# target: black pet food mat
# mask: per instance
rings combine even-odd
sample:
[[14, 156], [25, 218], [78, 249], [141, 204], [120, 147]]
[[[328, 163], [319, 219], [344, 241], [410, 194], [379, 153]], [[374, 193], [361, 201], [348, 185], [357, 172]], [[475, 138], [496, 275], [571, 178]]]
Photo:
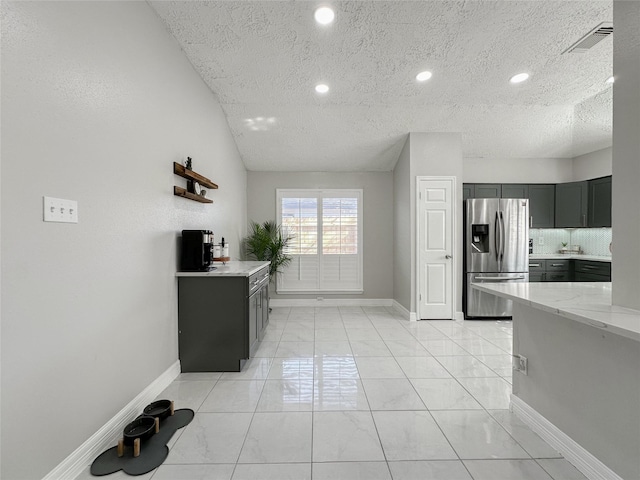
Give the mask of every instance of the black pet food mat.
[[194, 411], [190, 409], [181, 409], [175, 411], [173, 416], [168, 417], [160, 422], [160, 431], [141, 444], [140, 454], [137, 458], [133, 456], [133, 446], [124, 446], [124, 457], [117, 457], [117, 446], [110, 448], [95, 459], [90, 468], [90, 473], [95, 476], [104, 476], [122, 470], [129, 475], [137, 476], [150, 472], [162, 464], [168, 455], [169, 451], [167, 444], [177, 430], [185, 426], [191, 422], [194, 416]]

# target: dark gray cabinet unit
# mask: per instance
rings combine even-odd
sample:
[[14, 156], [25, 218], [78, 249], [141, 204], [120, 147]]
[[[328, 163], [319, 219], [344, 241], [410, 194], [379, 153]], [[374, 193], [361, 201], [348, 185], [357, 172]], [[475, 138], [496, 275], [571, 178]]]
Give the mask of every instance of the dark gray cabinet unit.
[[564, 282], [572, 280], [571, 269], [571, 259], [541, 259], [537, 260], [529, 260], [529, 282]]
[[502, 184], [502, 198], [529, 198], [529, 185], [525, 184]]
[[268, 266], [250, 276], [182, 276], [178, 278], [178, 309], [179, 355], [182, 372], [241, 371], [244, 364], [255, 352], [264, 334], [264, 329], [268, 323]]
[[588, 209], [588, 227], [611, 227], [612, 186], [612, 177], [608, 176], [591, 180], [589, 180], [588, 185], [589, 192], [588, 193], [589, 198]]
[[502, 184], [475, 184], [474, 187], [473, 198], [502, 198]]
[[579, 282], [599, 281], [606, 282], [611, 282], [611, 265], [609, 262], [605, 262], [585, 260], [574, 260], [574, 281]]
[[557, 184], [555, 190], [555, 227], [560, 228], [587, 227], [588, 191], [588, 181], [576, 182]]
[[474, 194], [474, 185], [472, 184], [463, 184], [463, 200], [465, 200], [468, 198], [473, 198]]
[[555, 192], [556, 186], [553, 184], [528, 184], [530, 220], [530, 228], [553, 228], [555, 225]]

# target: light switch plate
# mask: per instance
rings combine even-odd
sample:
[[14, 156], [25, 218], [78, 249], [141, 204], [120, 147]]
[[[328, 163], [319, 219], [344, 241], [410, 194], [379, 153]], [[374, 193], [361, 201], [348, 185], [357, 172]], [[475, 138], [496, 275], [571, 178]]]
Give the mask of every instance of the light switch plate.
[[78, 223], [78, 206], [77, 201], [44, 196], [43, 199], [43, 218], [45, 222], [76, 223]]

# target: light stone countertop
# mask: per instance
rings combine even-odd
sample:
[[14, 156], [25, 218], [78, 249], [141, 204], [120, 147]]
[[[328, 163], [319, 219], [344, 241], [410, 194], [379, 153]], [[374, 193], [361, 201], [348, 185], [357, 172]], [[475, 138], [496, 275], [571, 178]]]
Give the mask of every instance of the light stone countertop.
[[498, 284], [492, 283], [474, 284], [473, 288], [505, 298], [535, 308], [567, 318], [635, 340], [640, 342], [640, 311], [612, 305], [611, 296], [611, 282], [563, 282], [517, 283]]
[[554, 259], [554, 260], [561, 259], [567, 259], [586, 260], [606, 262], [611, 262], [611, 256], [602, 256], [583, 254], [529, 254], [529, 260]]
[[270, 264], [268, 261], [230, 261], [225, 264], [215, 262], [214, 266], [217, 268], [214, 270], [203, 272], [177, 272], [176, 277], [205, 277], [228, 276], [239, 276], [248, 277]]

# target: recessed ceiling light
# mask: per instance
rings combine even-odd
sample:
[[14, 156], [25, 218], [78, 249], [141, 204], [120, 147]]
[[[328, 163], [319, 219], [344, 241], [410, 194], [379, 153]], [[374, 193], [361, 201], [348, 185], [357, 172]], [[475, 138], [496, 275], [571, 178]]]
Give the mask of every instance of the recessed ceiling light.
[[527, 73], [521, 73], [513, 76], [510, 80], [511, 83], [520, 83], [528, 79], [529, 78], [529, 74]]
[[315, 20], [322, 25], [326, 25], [332, 23], [335, 17], [335, 13], [331, 8], [327, 7], [321, 7], [316, 9], [314, 15]]
[[319, 93], [323, 94], [328, 92], [329, 91], [329, 87], [325, 84], [317, 84], [315, 88], [316, 92]]
[[416, 80], [420, 82], [423, 82], [431, 78], [432, 77], [432, 73], [429, 71], [423, 71], [416, 75]]
[[609, 77], [606, 81], [606, 83], [608, 83], [612, 84], [616, 81], [615, 80], [614, 76]]

